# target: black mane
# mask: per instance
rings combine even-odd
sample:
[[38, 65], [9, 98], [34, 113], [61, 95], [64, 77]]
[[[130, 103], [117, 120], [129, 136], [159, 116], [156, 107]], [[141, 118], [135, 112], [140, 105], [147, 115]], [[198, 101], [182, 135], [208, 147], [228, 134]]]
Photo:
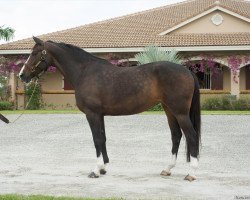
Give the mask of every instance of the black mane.
[[60, 42], [60, 43], [55, 42], [51, 41], [47, 41], [54, 44], [55, 44], [61, 48], [72, 54], [75, 58], [75, 59], [80, 60], [99, 60], [99, 61], [101, 60], [107, 62], [108, 62], [107, 60], [99, 58], [87, 52], [79, 47], [75, 46], [74, 45]]

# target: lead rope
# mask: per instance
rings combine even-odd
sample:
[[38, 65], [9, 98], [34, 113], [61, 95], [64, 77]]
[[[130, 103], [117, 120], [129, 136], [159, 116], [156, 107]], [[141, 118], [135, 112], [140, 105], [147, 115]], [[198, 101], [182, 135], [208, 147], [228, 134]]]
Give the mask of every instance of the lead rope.
[[33, 98], [36, 88], [38, 84], [38, 79], [36, 79], [35, 85], [31, 95], [28, 102], [27, 103], [23, 111], [14, 121], [13, 121], [9, 123], [13, 124], [19, 119], [20, 119], [23, 114], [24, 114], [30, 103], [32, 98]]

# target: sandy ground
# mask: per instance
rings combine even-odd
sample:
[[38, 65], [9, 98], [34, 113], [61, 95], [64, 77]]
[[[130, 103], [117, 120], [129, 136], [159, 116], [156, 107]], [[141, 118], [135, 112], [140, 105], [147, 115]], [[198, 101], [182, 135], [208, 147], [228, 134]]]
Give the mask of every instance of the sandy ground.
[[[106, 117], [107, 145], [110, 161], [107, 175], [102, 176], [98, 179], [90, 179], [86, 177], [96, 164], [95, 153], [91, 133], [84, 115], [78, 114], [52, 115], [25, 115], [14, 124], [8, 126], [0, 121], [0, 194], [14, 193], [23, 194], [35, 194], [92, 197], [122, 197], [126, 199], [221, 199], [229, 200], [237, 196], [250, 195], [250, 116], [202, 116], [202, 145], [200, 167], [197, 175], [199, 179], [192, 183], [182, 180], [187, 174], [188, 166], [185, 161], [185, 144], [182, 140], [177, 166], [170, 177], [164, 178], [159, 175], [161, 171], [169, 163], [171, 146], [170, 132], [164, 115], [139, 115], [123, 117]], [[17, 115], [7, 115], [11, 119], [15, 119]]]

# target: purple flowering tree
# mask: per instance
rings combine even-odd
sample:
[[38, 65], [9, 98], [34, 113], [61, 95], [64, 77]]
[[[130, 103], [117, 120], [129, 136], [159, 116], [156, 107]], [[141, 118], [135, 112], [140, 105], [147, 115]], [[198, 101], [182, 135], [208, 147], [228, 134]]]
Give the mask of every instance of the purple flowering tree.
[[[206, 73], [210, 72], [215, 75], [220, 71], [220, 67], [219, 69], [216, 60], [215, 62], [215, 57], [212, 55], [206, 55], [202, 54], [202, 55], [198, 57], [202, 58], [198, 61], [192, 61], [188, 58], [182, 63], [195, 73], [200, 72]], [[227, 57], [228, 65], [234, 77], [233, 78], [233, 79], [235, 83], [239, 83], [238, 78], [238, 72], [240, 71], [240, 67], [245, 65], [250, 64], [250, 55], [240, 56], [234, 55], [232, 55]]]
[[218, 73], [220, 69], [219, 70], [218, 66], [215, 61], [215, 57], [212, 55], [204, 55], [204, 54], [198, 57], [202, 58], [201, 59], [197, 61], [193, 61], [188, 58], [187, 59], [183, 61], [183, 65], [187, 66], [189, 69], [195, 73], [200, 72], [205, 73], [209, 73], [216, 74]]

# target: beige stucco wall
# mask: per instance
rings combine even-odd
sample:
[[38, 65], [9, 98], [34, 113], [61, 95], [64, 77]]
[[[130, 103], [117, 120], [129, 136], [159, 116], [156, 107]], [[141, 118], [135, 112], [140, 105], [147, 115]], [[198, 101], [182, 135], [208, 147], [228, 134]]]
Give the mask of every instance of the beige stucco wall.
[[42, 77], [40, 82], [41, 82], [42, 89], [45, 90], [63, 90], [63, 78], [59, 71], [57, 70], [56, 72], [52, 73], [47, 73], [43, 76]]
[[[228, 14], [221, 11], [215, 11], [194, 21], [176, 30], [169, 34], [189, 33], [226, 33], [231, 32], [229, 33], [240, 32], [250, 32], [250, 27], [249, 23], [233, 16]], [[213, 24], [211, 20], [211, 18], [216, 14], [220, 14], [223, 18], [224, 19], [222, 24], [218, 26]]]
[[43, 98], [44, 106], [45, 109], [77, 109], [75, 99], [75, 95], [73, 94], [43, 94]]

